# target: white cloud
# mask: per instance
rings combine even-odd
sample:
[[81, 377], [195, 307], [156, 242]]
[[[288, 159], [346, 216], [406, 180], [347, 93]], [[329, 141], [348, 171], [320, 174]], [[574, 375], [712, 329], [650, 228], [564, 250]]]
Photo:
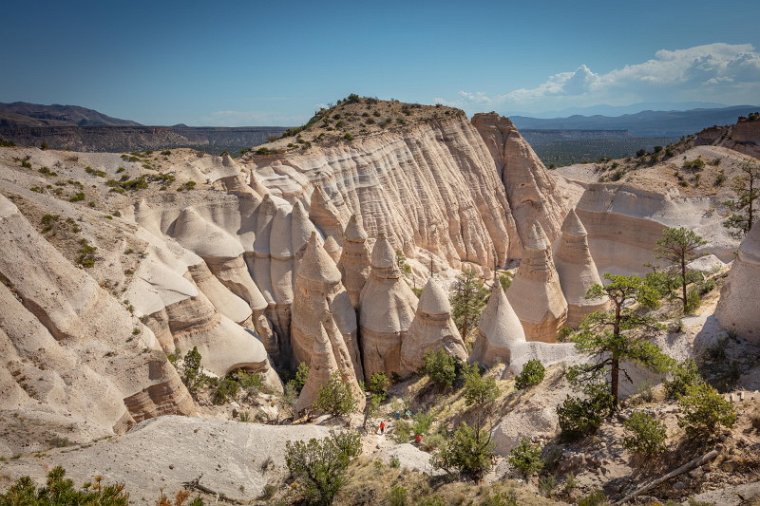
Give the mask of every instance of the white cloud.
[[627, 65], [603, 74], [597, 74], [585, 65], [580, 65], [576, 70], [554, 74], [535, 87], [515, 89], [500, 95], [490, 96], [481, 92], [459, 91], [457, 105], [467, 108], [487, 104], [517, 110], [547, 110], [571, 106], [586, 106], [602, 104], [620, 105], [648, 101], [708, 101], [724, 103], [760, 103], [760, 55], [752, 45], [716, 43], [683, 49], [657, 51], [652, 59], [639, 63]]

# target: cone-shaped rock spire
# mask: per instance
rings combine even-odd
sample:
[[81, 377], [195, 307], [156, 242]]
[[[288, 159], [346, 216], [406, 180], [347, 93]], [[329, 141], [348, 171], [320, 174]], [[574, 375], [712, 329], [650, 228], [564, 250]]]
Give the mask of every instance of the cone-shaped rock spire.
[[401, 369], [403, 374], [408, 374], [418, 370], [424, 365], [424, 354], [443, 348], [447, 353], [462, 360], [466, 360], [467, 354], [463, 340], [450, 315], [451, 309], [446, 291], [434, 278], [430, 277], [421, 293], [415, 316], [407, 334], [401, 345]]
[[316, 232], [312, 232], [296, 275], [295, 288], [295, 296], [292, 309], [291, 342], [295, 361], [310, 364], [315, 353], [320, 354], [321, 350], [313, 351], [320, 344], [313, 339], [322, 325], [330, 338], [332, 352], [342, 375], [351, 375], [354, 381], [363, 379], [362, 368], [358, 348], [356, 315], [347, 293], [340, 281], [341, 277], [336, 265], [319, 242]]
[[333, 236], [329, 236], [325, 241], [324, 247], [329, 256], [333, 259], [334, 262], [339, 262], [342, 252], [341, 248]]
[[360, 329], [365, 373], [368, 377], [377, 372], [383, 372], [389, 375], [401, 372], [400, 361], [401, 346], [406, 337], [417, 307], [417, 297], [401, 276], [392, 246], [385, 236], [381, 233], [374, 246], [371, 256], [371, 274], [360, 295]]
[[546, 235], [540, 225], [536, 221], [531, 228], [524, 242], [524, 255], [514, 280], [507, 292], [507, 296], [523, 326], [527, 340], [532, 341], [555, 342], [558, 331], [565, 324], [567, 316], [567, 303], [563, 294]]
[[357, 215], [352, 215], [345, 229], [343, 250], [338, 264], [342, 275], [342, 281], [348, 291], [353, 307], [358, 310], [360, 294], [370, 274], [370, 251], [367, 242], [367, 235], [361, 223], [361, 218]]
[[715, 314], [717, 318], [723, 327], [753, 343], [760, 344], [760, 224], [756, 223], [741, 243], [737, 257], [734, 261], [729, 272], [725, 283], [721, 291], [721, 296]]
[[487, 367], [491, 367], [497, 363], [509, 364], [511, 360], [511, 354], [515, 344], [525, 342], [525, 333], [519, 319], [504, 293], [500, 282], [495, 281], [487, 304], [480, 318], [478, 326], [478, 335], [469, 361], [478, 363]]
[[602, 282], [589, 249], [586, 230], [573, 208], [568, 214], [562, 226], [560, 243], [555, 256], [556, 268], [559, 276], [562, 289], [568, 305], [567, 325], [571, 327], [577, 327], [590, 312], [607, 310], [609, 304], [606, 298], [586, 299], [586, 294], [591, 287]]

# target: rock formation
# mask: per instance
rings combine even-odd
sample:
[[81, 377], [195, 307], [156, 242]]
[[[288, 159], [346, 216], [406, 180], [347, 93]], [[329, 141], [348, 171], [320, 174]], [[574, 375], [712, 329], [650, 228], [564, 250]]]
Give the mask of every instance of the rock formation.
[[328, 254], [333, 260], [337, 264], [340, 259], [342, 254], [342, 250], [333, 236], [328, 236], [325, 242], [324, 246], [325, 250]]
[[478, 326], [478, 334], [470, 358], [470, 362], [476, 362], [489, 368], [499, 363], [510, 364], [512, 349], [518, 343], [525, 342], [525, 332], [519, 319], [504, 293], [501, 285], [498, 281], [493, 283], [492, 290], [487, 304], [481, 315]]
[[513, 281], [507, 292], [507, 296], [523, 326], [527, 340], [532, 341], [555, 342], [558, 331], [566, 323], [568, 308], [567, 303], [561, 289], [559, 277], [555, 268], [549, 243], [540, 224], [534, 223], [525, 241], [522, 261]]
[[553, 364], [570, 360], [577, 356], [574, 344], [570, 343], [553, 343], [526, 341], [526, 335], [522, 325], [499, 283], [495, 281], [488, 303], [481, 316], [478, 328], [478, 335], [469, 362], [476, 362], [487, 367], [492, 367], [498, 363], [503, 363], [507, 365], [505, 372], [519, 373], [526, 362], [532, 359], [537, 359], [547, 366]]
[[342, 281], [348, 292], [354, 309], [358, 309], [360, 294], [370, 274], [370, 251], [367, 241], [367, 235], [361, 223], [361, 218], [356, 215], [352, 215], [345, 229], [343, 247], [338, 265], [342, 276]]
[[760, 344], [760, 224], [756, 223], [741, 243], [737, 256], [731, 267], [721, 293], [720, 299], [715, 314], [718, 320], [723, 327], [755, 344]]
[[587, 299], [586, 295], [591, 286], [603, 284], [589, 249], [586, 230], [574, 210], [570, 210], [562, 226], [559, 244], [554, 258], [563, 293], [568, 304], [567, 325], [574, 328], [578, 326], [585, 317], [592, 312], [606, 310], [610, 304], [606, 298]]
[[451, 317], [451, 309], [447, 294], [441, 285], [431, 276], [421, 293], [415, 315], [407, 334], [401, 344], [400, 368], [402, 374], [410, 374], [420, 369], [424, 364], [424, 354], [443, 348], [448, 354], [463, 360], [467, 360], [467, 354], [463, 340]]
[[141, 419], [166, 413], [189, 414], [194, 411], [193, 402], [172, 366], [165, 367], [164, 353], [152, 332], [135, 318], [91, 277], [73, 265], [33, 227], [10, 200], [0, 195], [0, 234], [3, 238], [3, 253], [0, 258], [0, 349], [3, 359], [0, 375], [0, 407], [14, 410], [24, 430], [3, 439], [0, 447], [17, 451], [30, 444], [34, 447], [36, 437], [50, 438], [52, 434], [68, 435], [73, 424], [77, 424], [77, 434], [99, 437], [123, 431]]
[[[268, 351], [277, 357], [276, 340], [264, 314], [269, 305], [251, 276], [244, 258], [244, 249], [238, 240], [220, 227], [205, 219], [192, 207], [186, 207], [178, 216], [171, 231], [173, 235], [184, 247], [200, 256], [219, 282], [235, 295], [246, 302], [252, 311], [251, 322]], [[221, 312], [232, 311], [232, 307], [221, 299], [216, 306]], [[205, 279], [202, 267], [194, 267], [190, 273]], [[216, 289], [213, 293], [220, 294]]]
[[561, 224], [567, 208], [567, 197], [533, 150], [509, 119], [492, 112], [475, 114], [472, 119], [472, 123], [481, 135], [495, 163], [497, 172], [506, 189], [508, 201], [520, 238], [526, 241], [533, 223], [539, 222], [552, 242], [558, 236]]
[[381, 232], [373, 248], [371, 259], [371, 274], [360, 295], [360, 332], [362, 340], [362, 352], [364, 371], [367, 378], [377, 372], [383, 372], [388, 375], [401, 372], [400, 356], [402, 343], [406, 338], [418, 304], [417, 297], [404, 280], [397, 264], [394, 250], [384, 233]]
[[[310, 215], [320, 229], [340, 242], [337, 228], [344, 216], [361, 215], [365, 229], [373, 238], [383, 228], [394, 244], [400, 246], [410, 242], [430, 251], [455, 268], [467, 260], [489, 271], [495, 263], [503, 264], [512, 248], [518, 247], [515, 228], [503, 185], [494, 169], [493, 161], [480, 135], [460, 111], [442, 111], [438, 120], [362, 137], [354, 142], [324, 143], [315, 142], [308, 150], [288, 150], [286, 139], [266, 145], [269, 150], [288, 151], [277, 156], [249, 154], [243, 161], [255, 165], [256, 173], [269, 188], [291, 202], [311, 195]], [[310, 132], [305, 131], [300, 134], [308, 141]]]
[[340, 273], [335, 264], [320, 244], [314, 231], [310, 238], [297, 272], [296, 283], [296, 295], [293, 305], [293, 314], [291, 336], [293, 352], [296, 362], [306, 362], [310, 368], [308, 380], [302, 391], [297, 404], [299, 410], [312, 405], [320, 388], [327, 382], [332, 374], [338, 373], [344, 381], [351, 385], [358, 399], [364, 397], [356, 379], [363, 379], [357, 339], [357, 327], [355, 313], [347, 293], [340, 282]]

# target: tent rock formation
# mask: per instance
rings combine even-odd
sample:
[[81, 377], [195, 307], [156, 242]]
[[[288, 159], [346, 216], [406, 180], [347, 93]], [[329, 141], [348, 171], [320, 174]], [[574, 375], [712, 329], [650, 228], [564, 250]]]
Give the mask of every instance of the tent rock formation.
[[528, 341], [556, 342], [556, 337], [559, 330], [566, 322], [568, 309], [567, 303], [561, 289], [559, 277], [555, 268], [549, 243], [540, 224], [534, 222], [524, 243], [524, 254], [519, 268], [512, 283], [507, 292], [507, 296], [523, 326]]
[[402, 374], [410, 374], [420, 369], [424, 364], [424, 355], [442, 348], [450, 355], [466, 361], [467, 354], [463, 340], [451, 317], [451, 309], [446, 292], [434, 278], [430, 277], [421, 293], [415, 316], [406, 336], [401, 345], [400, 365]]
[[561, 287], [568, 304], [567, 325], [576, 328], [587, 315], [595, 311], [606, 311], [610, 303], [604, 298], [587, 299], [586, 295], [591, 286], [603, 284], [589, 249], [586, 230], [574, 210], [570, 210], [562, 226], [559, 245], [554, 257], [557, 272], [559, 276]]
[[417, 297], [404, 280], [397, 264], [394, 250], [383, 232], [378, 237], [373, 249], [371, 259], [371, 274], [360, 295], [360, 330], [362, 345], [364, 372], [367, 378], [378, 371], [390, 375], [401, 372], [401, 344], [407, 337], [418, 303]]

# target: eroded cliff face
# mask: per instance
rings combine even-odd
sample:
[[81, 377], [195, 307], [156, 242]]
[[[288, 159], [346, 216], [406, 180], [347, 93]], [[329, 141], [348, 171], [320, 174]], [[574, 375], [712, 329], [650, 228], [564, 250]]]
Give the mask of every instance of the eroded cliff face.
[[[191, 414], [196, 406], [166, 356], [199, 348], [205, 371], [221, 377], [239, 368], [261, 373], [270, 391], [283, 389], [274, 366], [292, 367], [302, 360], [318, 367], [300, 407], [307, 407], [319, 386], [336, 371], [353, 385], [375, 372], [401, 372], [402, 343], [412, 324], [418, 303], [410, 284], [428, 279], [430, 267], [447, 276], [467, 264], [487, 275], [523, 250], [508, 196], [485, 141], [460, 110], [429, 108], [423, 110], [425, 117], [374, 129], [351, 140], [315, 141], [271, 155], [256, 154], [238, 161], [183, 150], [144, 154], [71, 153], [10, 147], [0, 153], [1, 202], [0, 226], [9, 242], [0, 256], [0, 295], [9, 309], [0, 317], [0, 347], [9, 359], [0, 369], [0, 409], [35, 411], [37, 401], [53, 414], [45, 424], [54, 425], [70, 415], [88, 425], [87, 436], [111, 434], [143, 419], [167, 413]], [[419, 324], [431, 332], [414, 334], [435, 343], [457, 337], [444, 310], [418, 315]], [[317, 278], [301, 270], [309, 239], [330, 274]], [[532, 196], [552, 180], [528, 159], [516, 171], [527, 171]], [[49, 386], [31, 388], [25, 379], [42, 371], [44, 362]], [[523, 216], [551, 224], [556, 219], [536, 209]], [[412, 264], [411, 274], [399, 268], [399, 252]], [[99, 392], [96, 406], [85, 403], [91, 392]], [[463, 347], [443, 346], [462, 356]], [[16, 322], [28, 322], [28, 332]]]
[[396, 250], [414, 252], [409, 244], [425, 250], [423, 257], [432, 254], [456, 269], [468, 261], [488, 272], [497, 262], [500, 266], [516, 249], [516, 229], [503, 185], [497, 176], [493, 161], [480, 136], [464, 117], [457, 116], [409, 126], [394, 131], [373, 133], [351, 141], [289, 152], [277, 155], [253, 156], [250, 161], [257, 175], [271, 192], [290, 202], [298, 200], [311, 203], [310, 216], [319, 228], [342, 244], [343, 238], [335, 232], [337, 222], [345, 228], [352, 213], [359, 215], [370, 238], [384, 230]]
[[[558, 181], [550, 174], [536, 154], [509, 119], [493, 113], [474, 114], [472, 123], [482, 137], [494, 161], [496, 170], [506, 190], [508, 202], [522, 243], [526, 240], [534, 221], [540, 223], [551, 242], [559, 236], [560, 228], [569, 208], [569, 196]], [[522, 247], [512, 249], [515, 257], [522, 256]]]

